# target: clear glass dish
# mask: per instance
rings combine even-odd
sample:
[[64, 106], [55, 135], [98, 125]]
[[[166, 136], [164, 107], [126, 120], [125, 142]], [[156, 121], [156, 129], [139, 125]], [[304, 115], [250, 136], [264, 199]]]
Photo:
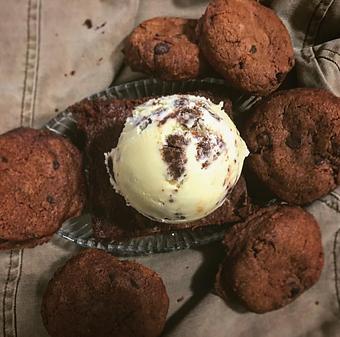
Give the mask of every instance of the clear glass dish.
[[[157, 234], [150, 236], [139, 237], [120, 242], [113, 241], [109, 242], [96, 239], [93, 235], [90, 214], [83, 214], [82, 216], [72, 219], [67, 220], [58, 232], [60, 236], [77, 244], [83, 247], [103, 249], [116, 255], [125, 256], [141, 255], [165, 252], [184, 249], [208, 244], [222, 239], [227, 225], [211, 226], [193, 230], [189, 229], [173, 231], [165, 234]], [[260, 99], [252, 96], [239, 95], [227, 87], [225, 82], [220, 79], [206, 78], [208, 79], [183, 81], [162, 81], [155, 79], [147, 79], [130, 82], [111, 87], [103, 91], [89, 97], [89, 99], [98, 98], [104, 99], [121, 98], [139, 98], [149, 96], [169, 95], [185, 91], [192, 92], [200, 90], [227, 91], [233, 102], [234, 111], [239, 114], [247, 110]], [[45, 127], [53, 132], [67, 137], [76, 145], [81, 146], [82, 141], [80, 132], [77, 128], [77, 124], [70, 111], [65, 110], [47, 123]]]

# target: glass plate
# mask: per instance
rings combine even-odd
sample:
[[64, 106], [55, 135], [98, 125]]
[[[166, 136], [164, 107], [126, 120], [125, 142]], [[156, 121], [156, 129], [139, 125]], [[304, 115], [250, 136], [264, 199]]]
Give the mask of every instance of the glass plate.
[[[194, 230], [188, 229], [174, 231], [164, 234], [157, 234], [150, 236], [139, 237], [120, 242], [114, 241], [109, 242], [96, 239], [93, 234], [90, 214], [85, 214], [79, 217], [67, 220], [58, 232], [60, 236], [77, 244], [83, 247], [102, 249], [120, 256], [126, 256], [141, 255], [173, 251], [207, 244], [222, 239], [227, 225], [209, 226]], [[103, 91], [89, 97], [89, 99], [99, 98], [103, 99], [124, 98], [131, 99], [152, 96], [168, 95], [183, 92], [187, 92], [201, 90], [210, 90], [227, 92], [232, 100], [236, 116], [239, 116], [257, 102], [259, 98], [252, 96], [239, 95], [227, 87], [226, 82], [220, 79], [206, 78], [208, 79], [183, 81], [162, 81], [155, 79], [147, 79], [135, 81], [111, 87]], [[44, 126], [51, 131], [68, 138], [81, 149], [83, 142], [81, 134], [77, 128], [77, 124], [70, 111], [64, 110]]]

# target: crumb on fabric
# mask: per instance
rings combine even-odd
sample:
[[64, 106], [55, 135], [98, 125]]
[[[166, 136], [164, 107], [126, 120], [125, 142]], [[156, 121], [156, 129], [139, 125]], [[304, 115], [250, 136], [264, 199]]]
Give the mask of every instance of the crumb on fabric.
[[86, 19], [83, 24], [84, 25], [89, 29], [91, 29], [93, 26], [92, 21], [90, 19]]
[[184, 300], [184, 296], [182, 296], [177, 299], [177, 303], [182, 302]]

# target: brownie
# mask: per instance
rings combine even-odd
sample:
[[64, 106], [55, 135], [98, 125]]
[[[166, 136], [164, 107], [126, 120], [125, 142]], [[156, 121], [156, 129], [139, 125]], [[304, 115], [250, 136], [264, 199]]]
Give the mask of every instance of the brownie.
[[[127, 206], [124, 198], [115, 192], [109, 180], [104, 161], [104, 153], [109, 152], [117, 145], [119, 137], [127, 117], [131, 115], [133, 108], [150, 98], [135, 100], [120, 100], [116, 99], [108, 100], [97, 99], [92, 101], [84, 100], [70, 108], [77, 120], [79, 126], [85, 133], [87, 137], [86, 149], [89, 166], [89, 197], [91, 204], [94, 235], [99, 239], [124, 240], [129, 238], [180, 229], [200, 227], [215, 224], [220, 224], [240, 221], [248, 215], [252, 208], [245, 183], [242, 177], [228, 198], [223, 205], [205, 218], [193, 222], [172, 224], [155, 222], [137, 212], [131, 207]], [[224, 107], [227, 113], [231, 113], [231, 102], [224, 96]], [[200, 95], [205, 95], [211, 98], [214, 94], [199, 92]], [[216, 101], [221, 101], [219, 96]]]
[[301, 208], [284, 205], [274, 205], [260, 209], [243, 222], [235, 225], [225, 234], [224, 243], [226, 250], [226, 257], [220, 268], [216, 278], [216, 289], [218, 294], [228, 302], [237, 298], [248, 310], [258, 313], [263, 313], [281, 308], [294, 300], [318, 281], [323, 267], [323, 255], [320, 228], [313, 216]]
[[115, 336], [124, 337], [158, 337], [162, 332], [168, 311], [169, 301], [164, 284], [158, 274], [144, 266], [132, 261], [121, 261], [104, 251], [89, 249], [81, 252], [69, 260], [62, 268], [58, 270], [48, 284], [42, 300], [41, 313], [44, 325], [51, 337], [111, 337]]
[[143, 72], [156, 77], [166, 80], [180, 80], [196, 78], [204, 74], [207, 67], [199, 49], [195, 31], [197, 20], [172, 17], [156, 17], [143, 22], [137, 27], [134, 30], [126, 40], [124, 50], [125, 62], [135, 71]]
[[335, 188], [340, 182], [340, 99], [323, 89], [304, 88], [281, 91], [266, 99], [256, 107], [245, 124], [242, 135], [251, 153], [246, 161], [248, 166], [258, 179], [280, 198], [290, 203], [303, 205], [311, 202], [325, 195]]
[[70, 143], [67, 139], [45, 130], [38, 130], [27, 128], [17, 128], [0, 136], [0, 197], [1, 201], [0, 234], [0, 250], [9, 247], [31, 246], [42, 243], [55, 233], [66, 219], [80, 214], [85, 202], [85, 180], [83, 176], [82, 157], [77, 148]]
[[251, 94], [264, 95], [276, 89], [282, 82], [294, 64], [294, 52], [288, 31], [277, 15], [270, 9], [253, 0], [213, 0], [209, 4], [197, 27], [201, 48], [206, 58], [214, 69], [227, 80], [230, 85], [244, 92]]

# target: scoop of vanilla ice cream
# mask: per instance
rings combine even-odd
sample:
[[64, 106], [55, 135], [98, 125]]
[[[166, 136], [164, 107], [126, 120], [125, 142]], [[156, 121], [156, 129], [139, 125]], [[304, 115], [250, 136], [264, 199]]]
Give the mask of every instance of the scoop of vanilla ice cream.
[[241, 173], [244, 159], [249, 153], [245, 143], [240, 136], [233, 122], [224, 111], [221, 103], [217, 105], [203, 97], [188, 95], [171, 95], [150, 100], [134, 109], [131, 117], [127, 119], [116, 148], [105, 154], [105, 159], [108, 173], [113, 172], [114, 176], [110, 176], [110, 180], [115, 190], [124, 197], [127, 203], [143, 215], [159, 222], [169, 222], [173, 223], [193, 221], [206, 216], [220, 206], [224, 201], [227, 195], [234, 187]]

